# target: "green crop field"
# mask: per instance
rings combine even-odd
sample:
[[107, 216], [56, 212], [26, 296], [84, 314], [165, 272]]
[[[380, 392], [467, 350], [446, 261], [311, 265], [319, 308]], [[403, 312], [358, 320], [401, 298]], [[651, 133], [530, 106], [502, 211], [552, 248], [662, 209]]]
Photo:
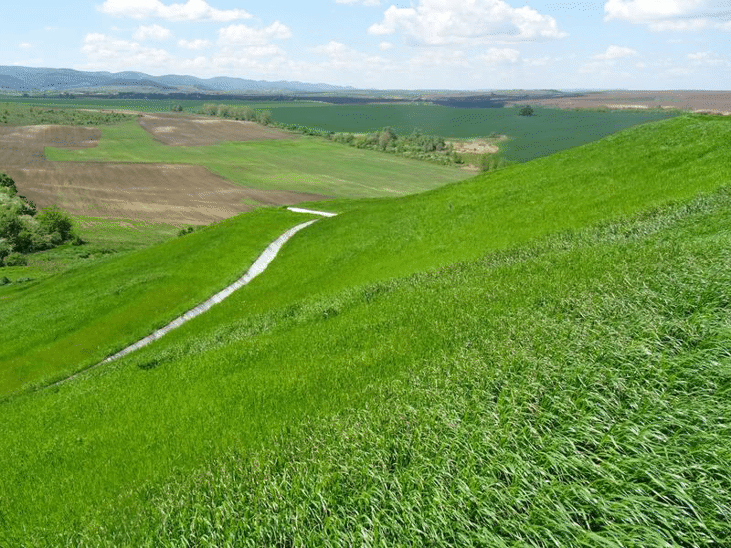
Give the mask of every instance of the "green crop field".
[[225, 178], [248, 187], [313, 193], [327, 196], [353, 198], [385, 196], [395, 196], [428, 190], [444, 184], [466, 178], [469, 174], [462, 170], [370, 151], [354, 149], [318, 138], [303, 137], [291, 140], [232, 142], [211, 146], [172, 147], [161, 144], [135, 122], [102, 128], [103, 136], [97, 147], [78, 150], [46, 148], [47, 159], [57, 161], [110, 161], [156, 163], [185, 163], [202, 165]]
[[631, 126], [663, 119], [677, 115], [666, 111], [639, 112], [617, 111], [562, 110], [536, 107], [534, 117], [518, 116], [518, 108], [456, 108], [426, 105], [322, 105], [319, 109], [303, 107], [279, 108], [271, 106], [274, 120], [279, 123], [304, 125], [336, 132], [364, 133], [378, 131], [387, 126], [392, 127], [399, 135], [407, 135], [416, 130], [429, 134], [455, 139], [466, 139], [484, 137], [494, 134], [507, 136], [508, 140], [499, 144], [501, 154], [509, 160], [522, 162], [587, 143]]
[[[342, 215], [317, 222], [291, 240], [266, 272], [222, 304], [136, 354], [52, 388], [15, 394], [0, 403], [0, 544], [117, 546], [322, 545], [471, 545], [504, 546], [586, 545], [722, 546], [731, 535], [731, 431], [729, 427], [731, 269], [730, 120], [722, 118], [686, 116], [630, 129], [590, 144], [414, 196], [329, 203]], [[4, 316], [3, 364], [35, 355], [40, 340], [72, 342], [63, 351], [80, 352], [90, 335], [100, 352], [121, 346], [150, 311], [104, 338], [105, 325], [124, 325], [110, 308], [144, 300], [148, 282], [156, 285], [155, 313], [172, 304], [163, 298], [181, 286], [222, 287], [235, 270], [234, 249], [241, 273], [272, 234], [304, 217], [266, 209], [148, 249], [130, 252], [0, 295]], [[3, 368], [3, 386], [24, 387], [23, 373], [47, 379], [72, 367], [51, 364], [59, 347], [19, 369]]]

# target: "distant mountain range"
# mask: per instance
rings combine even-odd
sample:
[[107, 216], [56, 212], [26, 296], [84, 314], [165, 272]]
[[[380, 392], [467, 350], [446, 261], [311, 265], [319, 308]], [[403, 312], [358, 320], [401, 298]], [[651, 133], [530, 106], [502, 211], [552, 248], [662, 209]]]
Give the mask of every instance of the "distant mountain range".
[[21, 92], [46, 91], [92, 90], [99, 88], [119, 90], [154, 90], [160, 93], [187, 92], [213, 93], [220, 92], [244, 92], [311, 93], [346, 91], [354, 88], [322, 84], [316, 84], [288, 81], [261, 81], [227, 77], [217, 77], [205, 79], [184, 75], [173, 75], [155, 76], [138, 72], [90, 72], [67, 69], [37, 68], [14, 66], [0, 66], [0, 91]]

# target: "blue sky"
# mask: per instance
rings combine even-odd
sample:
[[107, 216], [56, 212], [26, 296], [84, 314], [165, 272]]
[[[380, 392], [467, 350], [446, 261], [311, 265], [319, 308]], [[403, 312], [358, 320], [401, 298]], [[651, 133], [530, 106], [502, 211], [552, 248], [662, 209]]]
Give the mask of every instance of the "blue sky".
[[272, 80], [294, 80], [385, 89], [601, 88], [632, 89], [731, 89], [731, 0], [610, 0], [588, 1], [534, 0], [331, 0], [284, 1], [186, 0], [28, 0], [4, 6], [0, 20], [0, 64], [113, 71], [132, 70], [156, 74], [190, 74], [202, 77], [225, 76]]

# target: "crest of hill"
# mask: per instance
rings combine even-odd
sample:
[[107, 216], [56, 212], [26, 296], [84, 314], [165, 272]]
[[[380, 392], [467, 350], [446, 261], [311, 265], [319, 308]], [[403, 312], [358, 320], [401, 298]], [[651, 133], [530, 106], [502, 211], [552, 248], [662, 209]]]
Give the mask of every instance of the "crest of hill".
[[207, 79], [184, 75], [173, 75], [153, 76], [145, 73], [128, 71], [115, 73], [81, 71], [70, 69], [42, 68], [11, 66], [0, 66], [0, 90], [19, 92], [44, 91], [58, 91], [82, 89], [126, 87], [158, 88], [161, 92], [198, 90], [205, 92], [254, 91], [259, 92], [302, 92], [343, 91], [349, 88], [320, 83], [307, 83], [292, 81], [261, 81], [228, 77], [218, 77]]

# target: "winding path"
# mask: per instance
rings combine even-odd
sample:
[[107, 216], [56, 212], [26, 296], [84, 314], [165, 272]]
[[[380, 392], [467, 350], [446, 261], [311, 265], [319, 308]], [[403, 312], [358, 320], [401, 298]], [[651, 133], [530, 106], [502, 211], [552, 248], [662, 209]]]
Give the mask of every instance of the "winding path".
[[[205, 312], [228, 297], [264, 271], [275, 258], [285, 243], [298, 232], [315, 223], [317, 218], [300, 224], [286, 231], [266, 248], [241, 278], [200, 304], [146, 337], [110, 356], [98, 363], [48, 386], [57, 386], [95, 368], [118, 359], [134, 352], [165, 336], [166, 334]], [[318, 215], [324, 217], [333, 217], [338, 214], [334, 213], [291, 207], [286, 208], [292, 212]]]

